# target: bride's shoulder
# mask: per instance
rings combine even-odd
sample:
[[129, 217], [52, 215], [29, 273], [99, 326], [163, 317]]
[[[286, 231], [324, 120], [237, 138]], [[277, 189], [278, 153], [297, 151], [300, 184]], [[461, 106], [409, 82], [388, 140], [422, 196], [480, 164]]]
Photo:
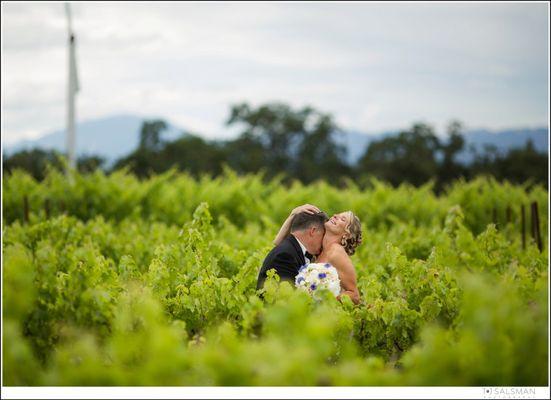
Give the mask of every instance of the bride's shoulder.
[[343, 246], [337, 243], [333, 243], [327, 250], [327, 255], [329, 259], [333, 259], [337, 258], [348, 257], [348, 255], [345, 250]]
[[331, 246], [328, 250], [327, 255], [327, 259], [330, 264], [338, 270], [339, 274], [349, 273], [353, 273], [354, 269], [352, 262], [349, 256], [346, 252], [343, 246], [336, 244]]

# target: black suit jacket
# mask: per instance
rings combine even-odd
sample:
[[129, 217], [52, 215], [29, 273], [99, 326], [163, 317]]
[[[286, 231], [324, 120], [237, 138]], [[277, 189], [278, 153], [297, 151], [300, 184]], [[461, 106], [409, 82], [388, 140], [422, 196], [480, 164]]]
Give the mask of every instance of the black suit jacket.
[[273, 268], [280, 277], [280, 281], [286, 280], [291, 282], [293, 284], [300, 267], [306, 263], [304, 254], [297, 240], [293, 235], [290, 235], [277, 246], [272, 249], [267, 255], [259, 272], [257, 284], [257, 290], [262, 288], [267, 277], [266, 272]]

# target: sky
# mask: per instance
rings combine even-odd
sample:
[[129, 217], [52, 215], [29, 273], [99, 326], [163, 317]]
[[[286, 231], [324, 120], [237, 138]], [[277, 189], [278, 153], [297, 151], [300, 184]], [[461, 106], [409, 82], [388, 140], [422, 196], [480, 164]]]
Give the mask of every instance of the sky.
[[[340, 128], [373, 134], [410, 127], [415, 122], [429, 123], [441, 133], [452, 119], [458, 119], [468, 128], [495, 129], [548, 126], [549, 114], [549, 6], [547, 2], [522, 3], [431, 3], [287, 2], [184, 2], [79, 2], [71, 4], [77, 44], [76, 54], [81, 90], [77, 97], [77, 120], [87, 120], [117, 114], [135, 114], [147, 117], [161, 117], [180, 127], [208, 138], [230, 138], [237, 133], [225, 126], [232, 104], [247, 102], [254, 106], [274, 101], [284, 102], [295, 108], [311, 106], [322, 112], [331, 114]], [[2, 141], [7, 144], [38, 137], [65, 126], [67, 71], [67, 22], [63, 3], [39, 2], [2, 2], [1, 47]]]

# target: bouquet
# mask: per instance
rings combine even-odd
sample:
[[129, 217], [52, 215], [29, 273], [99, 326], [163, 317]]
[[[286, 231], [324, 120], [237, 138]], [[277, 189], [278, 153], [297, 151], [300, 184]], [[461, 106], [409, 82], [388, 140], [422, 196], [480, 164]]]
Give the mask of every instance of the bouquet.
[[337, 270], [330, 263], [310, 263], [309, 265], [303, 266], [300, 269], [298, 274], [295, 279], [295, 285], [298, 289], [303, 290], [315, 297], [315, 293], [321, 289], [327, 289], [337, 297], [340, 293], [340, 281]]

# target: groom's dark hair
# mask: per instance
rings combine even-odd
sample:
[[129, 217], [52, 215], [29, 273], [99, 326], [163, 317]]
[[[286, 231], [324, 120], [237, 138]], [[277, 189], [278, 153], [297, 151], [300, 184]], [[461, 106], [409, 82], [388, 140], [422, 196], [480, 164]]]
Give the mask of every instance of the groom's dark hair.
[[293, 232], [302, 230], [307, 229], [313, 226], [324, 229], [324, 224], [328, 219], [327, 215], [323, 211], [315, 214], [311, 214], [304, 212], [302, 212], [295, 215], [291, 223], [290, 232]]

